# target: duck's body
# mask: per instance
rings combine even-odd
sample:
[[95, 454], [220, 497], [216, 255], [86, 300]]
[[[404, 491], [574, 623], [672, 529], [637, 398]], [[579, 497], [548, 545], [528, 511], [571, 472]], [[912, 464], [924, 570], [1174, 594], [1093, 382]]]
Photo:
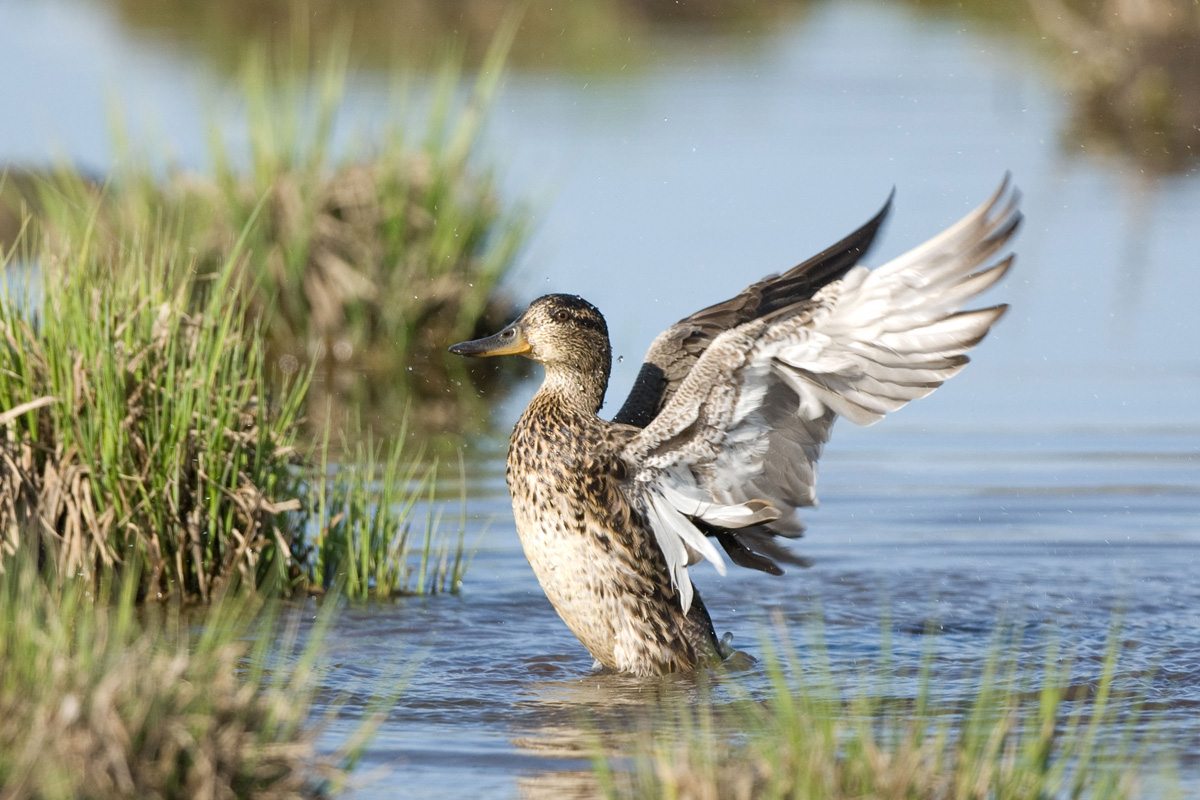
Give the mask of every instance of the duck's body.
[[708, 613], [693, 588], [686, 568], [705, 557], [724, 573], [724, 562], [709, 538], [717, 540], [736, 564], [778, 574], [777, 560], [798, 561], [773, 541], [803, 531], [794, 509], [815, 503], [815, 462], [838, 414], [865, 425], [935, 388], [967, 362], [964, 353], [980, 340], [1005, 307], [958, 312], [962, 304], [1000, 279], [1012, 257], [986, 270], [971, 272], [1000, 248], [1016, 229], [1015, 199], [1002, 206], [1007, 183], [992, 201], [934, 239], [872, 272], [854, 265], [870, 244], [888, 207], [853, 235], [781, 276], [771, 276], [727, 301], [685, 318], [655, 340], [629, 399], [612, 423], [598, 418], [612, 364], [607, 328], [601, 313], [579, 297], [552, 294], [535, 300], [517, 321], [496, 335], [452, 347], [460, 355], [524, 354], [545, 365], [546, 378], [513, 430], [506, 473], [518, 532], [529, 562], [556, 611], [601, 665], [640, 676], [678, 671], [719, 657], [720, 649]]
[[507, 461], [507, 478], [518, 533], [528, 560], [548, 598], [566, 624], [600, 663], [612, 669], [645, 675], [691, 668], [700, 660], [717, 656], [717, 643], [704, 605], [696, 597], [686, 614], [667, 576], [667, 566], [643, 513], [632, 507], [628, 483], [631, 477], [620, 453], [638, 429], [598, 418], [599, 400], [586, 391], [562, 393], [550, 381], [532, 400], [513, 430]]

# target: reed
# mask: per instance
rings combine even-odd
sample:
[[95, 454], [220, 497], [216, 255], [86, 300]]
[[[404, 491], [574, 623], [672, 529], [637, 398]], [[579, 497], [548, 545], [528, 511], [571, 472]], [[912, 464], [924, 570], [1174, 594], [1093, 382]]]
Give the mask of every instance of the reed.
[[[6, 287], [0, 300], [0, 406], [5, 410], [0, 438], [0, 536], [7, 553], [29, 547], [64, 574], [94, 577], [101, 568], [125, 570], [136, 565], [143, 595], [208, 598], [235, 574], [252, 588], [271, 576], [285, 587], [296, 579], [294, 513], [301, 511], [295, 429], [306, 386], [303, 379], [267, 385], [264, 349], [255, 324], [240, 312], [231, 265], [241, 251], [236, 247], [224, 269], [214, 273], [200, 271], [173, 237], [149, 228], [116, 247], [104, 247], [87, 231], [56, 255], [42, 256], [23, 291]], [[95, 220], [98, 207], [78, 211]]]
[[[330, 465], [328, 433], [322, 445], [321, 466], [312, 489], [314, 512], [319, 528], [311, 538], [311, 551], [306, 558], [313, 586], [325, 589], [336, 583], [344, 595], [353, 599], [384, 598], [410, 594], [458, 593], [469, 561], [464, 551], [465, 520], [459, 519], [457, 537], [445, 536], [435, 493], [437, 463], [424, 467], [421, 453], [410, 456], [405, 449], [406, 433], [404, 428], [386, 444], [377, 442], [369, 432], [352, 444], [343, 444], [341, 452], [352, 457], [341, 465]], [[417, 516], [417, 505], [423, 501], [424, 518]]]
[[[352, 596], [456, 590], [465, 568], [460, 539], [452, 557], [431, 497], [422, 539], [409, 536], [412, 512], [432, 487], [432, 472], [415, 479], [419, 458], [409, 463], [401, 446], [354, 445], [338, 470], [330, 473], [326, 453], [296, 444], [311, 372], [271, 380], [260, 325], [245, 311], [240, 262], [244, 239], [215, 271], [206, 273], [172, 233], [187, 222], [165, 218], [114, 247], [86, 227], [22, 273], [14, 269], [0, 296], [0, 547], [4, 553], [33, 552], [60, 573], [94, 581], [107, 570], [138, 575], [139, 596], [207, 601], [233, 579], [250, 591], [269, 584], [288, 592], [322, 591], [343, 580]], [[76, 214], [97, 221], [101, 213], [94, 197], [62, 193], [58, 202], [93, 203]]]
[[1118, 678], [1122, 644], [1114, 627], [1105, 658], [1081, 681], [1082, 669], [1055, 640], [1022, 655], [1022, 632], [1010, 627], [997, 637], [988, 657], [974, 674], [952, 683], [975, 687], [966, 693], [939, 688], [938, 663], [931, 650], [917, 671], [915, 695], [894, 686], [895, 665], [887, 646], [876, 662], [851, 675], [835, 674], [819, 638], [803, 655], [785, 645], [780, 651], [767, 644], [763, 666], [771, 682], [764, 698], [735, 693], [735, 700], [671, 707], [648, 722], [633, 756], [631, 769], [623, 771], [605, 756], [598, 758], [596, 774], [610, 797], [871, 799], [978, 800], [1072, 797], [1118, 800], [1140, 796], [1140, 784], [1150, 769], [1153, 720], [1134, 691]]

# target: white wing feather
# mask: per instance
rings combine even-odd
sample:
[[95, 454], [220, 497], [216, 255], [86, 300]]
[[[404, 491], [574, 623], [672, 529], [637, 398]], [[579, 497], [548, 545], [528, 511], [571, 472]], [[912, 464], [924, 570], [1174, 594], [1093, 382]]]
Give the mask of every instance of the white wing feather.
[[637, 467], [636, 480], [642, 491], [648, 516], [686, 610], [693, 594], [686, 568], [703, 556], [725, 574], [722, 557], [689, 517], [735, 531], [746, 527], [794, 537], [801, 529], [794, 509], [815, 503], [816, 462], [836, 415], [867, 426], [912, 400], [929, 394], [968, 363], [965, 353], [980, 341], [1007, 307], [999, 306], [962, 312], [962, 305], [997, 282], [1012, 264], [1011, 256], [988, 268], [975, 271], [1009, 240], [1019, 221], [1016, 192], [1009, 193], [1007, 179], [990, 201], [935, 237], [873, 271], [859, 265], [806, 301], [771, 318], [751, 321], [717, 336], [657, 417], [626, 446], [625, 459]]

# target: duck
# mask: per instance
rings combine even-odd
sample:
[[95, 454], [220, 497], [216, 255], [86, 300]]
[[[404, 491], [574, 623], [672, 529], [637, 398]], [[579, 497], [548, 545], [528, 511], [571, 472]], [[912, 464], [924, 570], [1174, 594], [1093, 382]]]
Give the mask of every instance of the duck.
[[522, 356], [543, 365], [544, 379], [513, 428], [505, 469], [517, 532], [525, 554], [549, 602], [602, 669], [646, 677], [716, 665], [732, 651], [720, 638], [688, 570], [704, 560], [726, 575], [726, 556], [737, 566], [779, 575], [783, 564], [805, 563], [784, 544], [805, 531], [796, 510], [816, 504], [817, 462], [839, 416], [863, 427], [931, 392], [964, 368], [973, 349], [1008, 309], [1005, 303], [964, 310], [964, 306], [1000, 280], [1014, 263], [1012, 252], [991, 262], [1012, 238], [1021, 220], [1018, 194], [1008, 174], [991, 198], [950, 227], [874, 270], [861, 264], [892, 206], [895, 189], [877, 215], [846, 237], [788, 271], [767, 276], [733, 297], [683, 318], [654, 339], [622, 408], [608, 421], [599, 416], [608, 387], [613, 354], [605, 318], [593, 304], [571, 294], [548, 294], [533, 300], [517, 319], [493, 335], [453, 345], [449, 352], [466, 357]]

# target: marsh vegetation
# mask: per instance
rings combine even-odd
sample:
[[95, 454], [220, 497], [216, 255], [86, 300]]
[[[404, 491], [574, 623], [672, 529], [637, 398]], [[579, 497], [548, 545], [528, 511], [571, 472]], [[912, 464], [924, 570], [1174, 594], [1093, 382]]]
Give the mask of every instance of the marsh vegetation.
[[[1114, 626], [1102, 661], [1077, 664], [1056, 634], [1033, 646], [1020, 626], [998, 625], [990, 657], [960, 684], [944, 685], [938, 674], [949, 668], [932, 636], [918, 666], [897, 671], [886, 630], [882, 652], [862, 660], [852, 675], [833, 672], [819, 621], [804, 632], [805, 646], [792, 645], [785, 636], [766, 645], [764, 669], [771, 679], [767, 693], [750, 697], [736, 687], [705, 687], [703, 704], [667, 703], [663, 712], [645, 717], [632, 771], [613, 771], [607, 759], [598, 762], [608, 795], [617, 797], [738, 798], [886, 799], [963, 800], [1075, 797], [1115, 800], [1145, 796], [1147, 782], [1168, 785], [1153, 774], [1166, 766], [1145, 763], [1154, 738], [1154, 714], [1144, 707], [1147, 683], [1119, 679], [1122, 643], [1118, 624]], [[1121, 693], [1133, 703], [1114, 702]], [[957, 685], [973, 687], [960, 695]]]
[[[378, 441], [351, 416], [336, 421], [326, 407], [315, 440], [306, 424], [314, 373], [324, 360], [351, 361], [394, 373], [400, 364], [427, 363], [441, 341], [491, 323], [500, 302], [494, 289], [524, 235], [520, 212], [500, 209], [487, 175], [470, 166], [472, 144], [509, 43], [503, 34], [470, 98], [457, 105], [458, 72], [447, 66], [418, 145], [390, 128], [374, 157], [361, 163], [331, 163], [330, 142], [347, 65], [344, 50], [326, 54], [322, 76], [248, 60], [243, 87], [252, 151], [243, 159], [214, 141], [214, 175], [155, 171], [151, 161], [127, 152], [120, 171], [100, 182], [66, 169], [16, 176], [6, 209], [20, 223], [0, 254], [9, 277], [0, 300], [0, 622], [2, 797], [290, 797], [324, 793], [341, 773], [340, 760], [314, 756], [313, 668], [321, 626], [301, 643], [278, 625], [278, 597], [325, 595], [325, 622], [344, 598], [387, 600], [404, 594], [458, 591], [467, 562], [461, 528], [432, 494], [437, 465], [400, 430]], [[331, 452], [330, 428], [349, 440]]]
[[27, 552], [7, 558], [0, 593], [0, 658], [4, 665], [0, 691], [0, 796], [11, 799], [178, 797], [298, 798], [315, 796], [339, 784], [351, 754], [318, 755], [310, 707], [317, 685], [314, 668], [321, 639], [319, 629], [300, 643], [295, 626], [282, 623], [279, 605], [230, 594], [215, 600], [203, 615], [203, 627], [177, 603], [138, 605], [137, 582], [110, 572], [94, 584], [40, 569]]

